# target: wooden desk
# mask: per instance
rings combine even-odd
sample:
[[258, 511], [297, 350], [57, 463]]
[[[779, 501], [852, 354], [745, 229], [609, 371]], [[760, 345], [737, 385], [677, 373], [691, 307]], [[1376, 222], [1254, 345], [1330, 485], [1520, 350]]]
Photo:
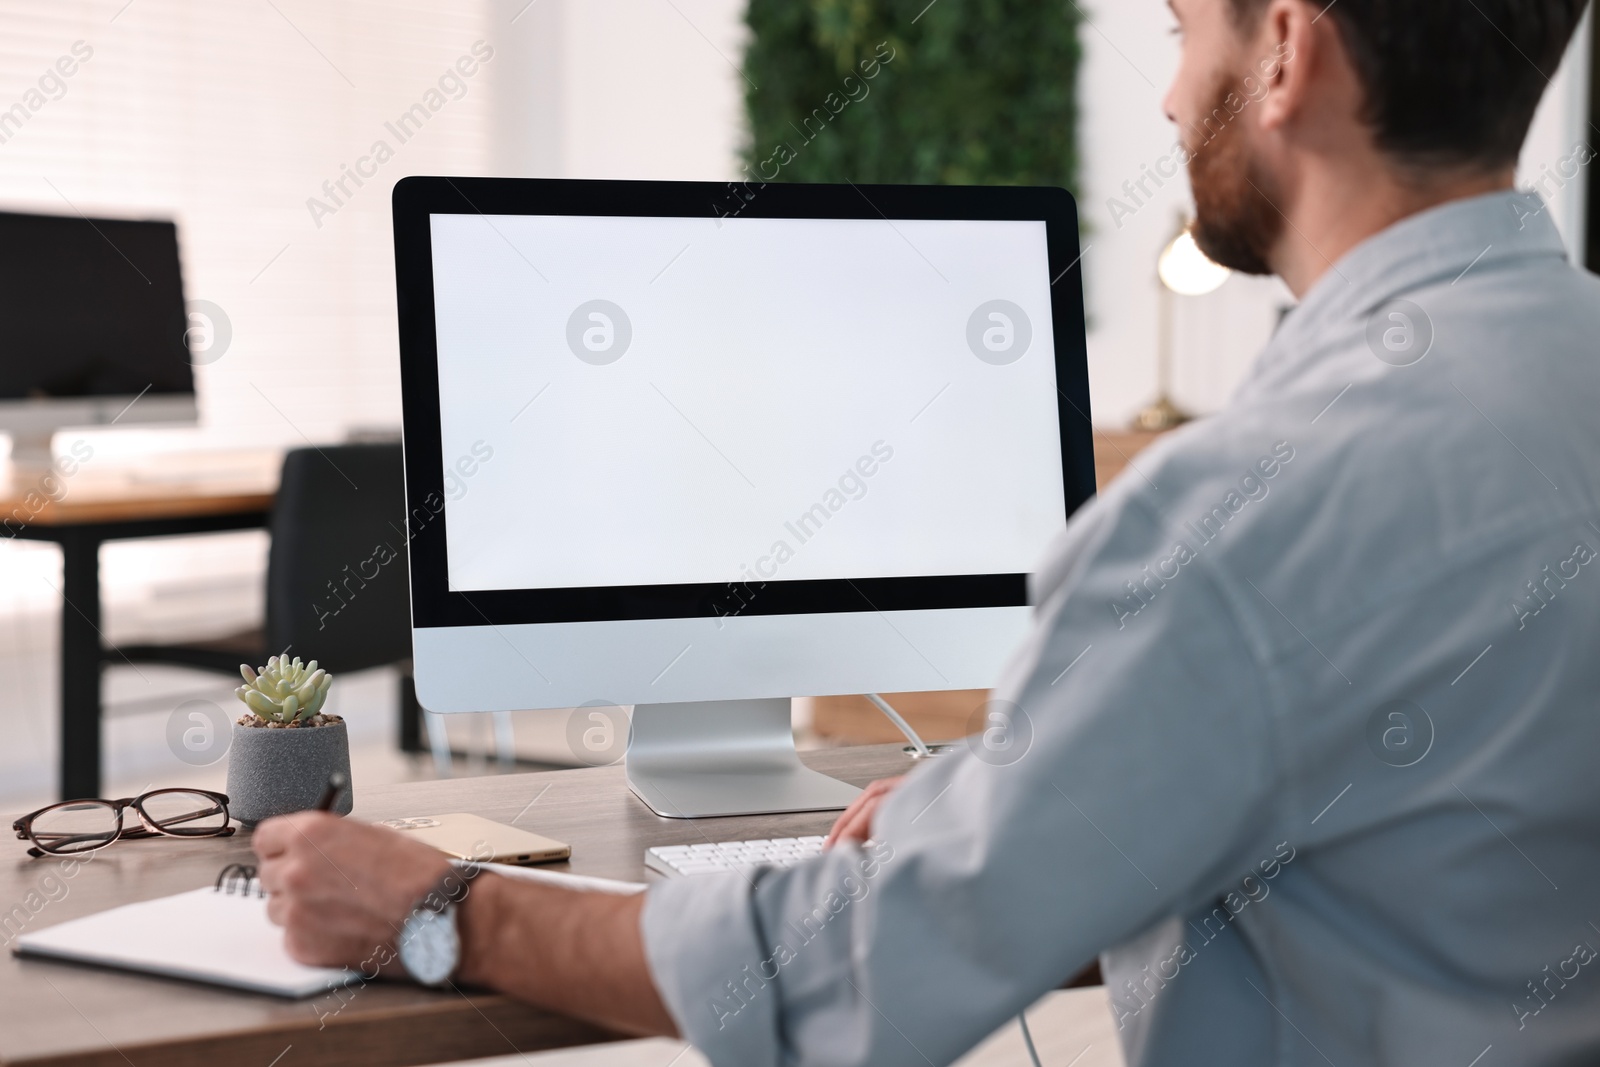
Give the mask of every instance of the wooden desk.
[[47, 470], [13, 466], [0, 486], [0, 537], [57, 542], [63, 554], [63, 571], [60, 660], [60, 741], [58, 787], [62, 799], [100, 795], [102, 641], [99, 549], [108, 540], [226, 531], [264, 527], [271, 511], [275, 486], [256, 479], [197, 478], [144, 481], [98, 476], [86, 468], [70, 476], [52, 475]]
[[[618, 1039], [616, 1034], [482, 992], [435, 992], [404, 984], [380, 982], [361, 988], [336, 1015], [340, 1000], [334, 996], [293, 1001], [162, 979], [11, 956], [0, 957], [0, 1065], [7, 1067], [129, 1067], [234, 1064], [268, 1067], [292, 1045], [281, 1067], [406, 1065], [528, 1052]], [[621, 766], [485, 778], [448, 780], [366, 790], [357, 781], [354, 816], [367, 821], [465, 810], [556, 837], [573, 845], [573, 859], [549, 868], [634, 881], [644, 880], [643, 851], [649, 846], [823, 833], [832, 823], [834, 812], [682, 821], [656, 817], [629, 793]], [[123, 903], [166, 895], [209, 884], [223, 864], [249, 860], [248, 836], [210, 841], [130, 841], [112, 845], [48, 895], [41, 881], [57, 869], [56, 861], [27, 859], [22, 842], [10, 841], [0, 865], [0, 925], [0, 937], [8, 941], [17, 931], [14, 909], [21, 905], [27, 929], [40, 928]], [[894, 745], [804, 753], [806, 764], [858, 785], [907, 770], [909, 762]], [[27, 893], [58, 897], [28, 917]]]

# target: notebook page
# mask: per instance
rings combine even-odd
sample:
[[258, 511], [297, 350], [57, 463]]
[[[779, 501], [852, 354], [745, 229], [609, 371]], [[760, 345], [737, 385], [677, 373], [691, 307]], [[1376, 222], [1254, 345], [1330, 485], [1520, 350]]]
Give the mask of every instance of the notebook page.
[[264, 898], [226, 893], [208, 887], [168, 897], [126, 905], [19, 936], [15, 950], [18, 955], [54, 958], [187, 979], [287, 997], [304, 997], [358, 980], [359, 972], [306, 966], [291, 959], [283, 945], [283, 931], [269, 922]]

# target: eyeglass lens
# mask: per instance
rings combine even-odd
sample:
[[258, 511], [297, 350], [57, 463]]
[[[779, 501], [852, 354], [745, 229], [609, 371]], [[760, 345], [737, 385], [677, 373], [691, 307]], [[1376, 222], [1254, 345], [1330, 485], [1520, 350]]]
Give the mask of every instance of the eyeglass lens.
[[72, 802], [56, 806], [39, 813], [33, 820], [31, 833], [38, 846], [45, 851], [58, 854], [67, 854], [90, 851], [110, 843], [117, 835], [120, 819], [114, 806], [102, 801], [90, 800]]
[[179, 790], [162, 790], [144, 795], [138, 802], [138, 807], [151, 824], [170, 834], [182, 836], [205, 836], [214, 834], [228, 823], [227, 808], [215, 798], [201, 793]]

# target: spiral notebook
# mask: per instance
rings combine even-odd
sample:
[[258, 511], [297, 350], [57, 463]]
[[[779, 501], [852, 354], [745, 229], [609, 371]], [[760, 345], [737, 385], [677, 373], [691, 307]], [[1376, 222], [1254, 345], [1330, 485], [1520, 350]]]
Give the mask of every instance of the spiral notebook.
[[[68, 961], [188, 980], [290, 998], [311, 996], [359, 980], [358, 971], [306, 966], [291, 959], [283, 945], [283, 930], [268, 921], [265, 900], [251, 867], [232, 864], [221, 872], [215, 885], [162, 898], [130, 904], [19, 936], [12, 950], [15, 955]], [[483, 868], [517, 878], [620, 893], [643, 891], [643, 885], [484, 863]]]
[[357, 971], [311, 967], [292, 960], [283, 946], [283, 930], [267, 920], [266, 902], [250, 867], [233, 864], [221, 872], [215, 885], [162, 898], [125, 905], [19, 936], [14, 951], [19, 956], [48, 958], [185, 979], [285, 997], [307, 997], [359, 979]]

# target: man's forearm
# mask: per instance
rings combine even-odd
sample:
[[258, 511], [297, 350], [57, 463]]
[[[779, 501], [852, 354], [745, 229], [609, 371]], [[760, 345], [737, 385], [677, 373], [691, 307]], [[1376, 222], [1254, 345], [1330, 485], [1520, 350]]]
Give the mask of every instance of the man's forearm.
[[486, 874], [474, 882], [459, 911], [463, 951], [460, 979], [468, 983], [490, 987], [524, 1001], [630, 1033], [645, 1035], [676, 1035], [676, 1027], [656, 989], [646, 961], [640, 922], [646, 894], [626, 895], [576, 891]]

